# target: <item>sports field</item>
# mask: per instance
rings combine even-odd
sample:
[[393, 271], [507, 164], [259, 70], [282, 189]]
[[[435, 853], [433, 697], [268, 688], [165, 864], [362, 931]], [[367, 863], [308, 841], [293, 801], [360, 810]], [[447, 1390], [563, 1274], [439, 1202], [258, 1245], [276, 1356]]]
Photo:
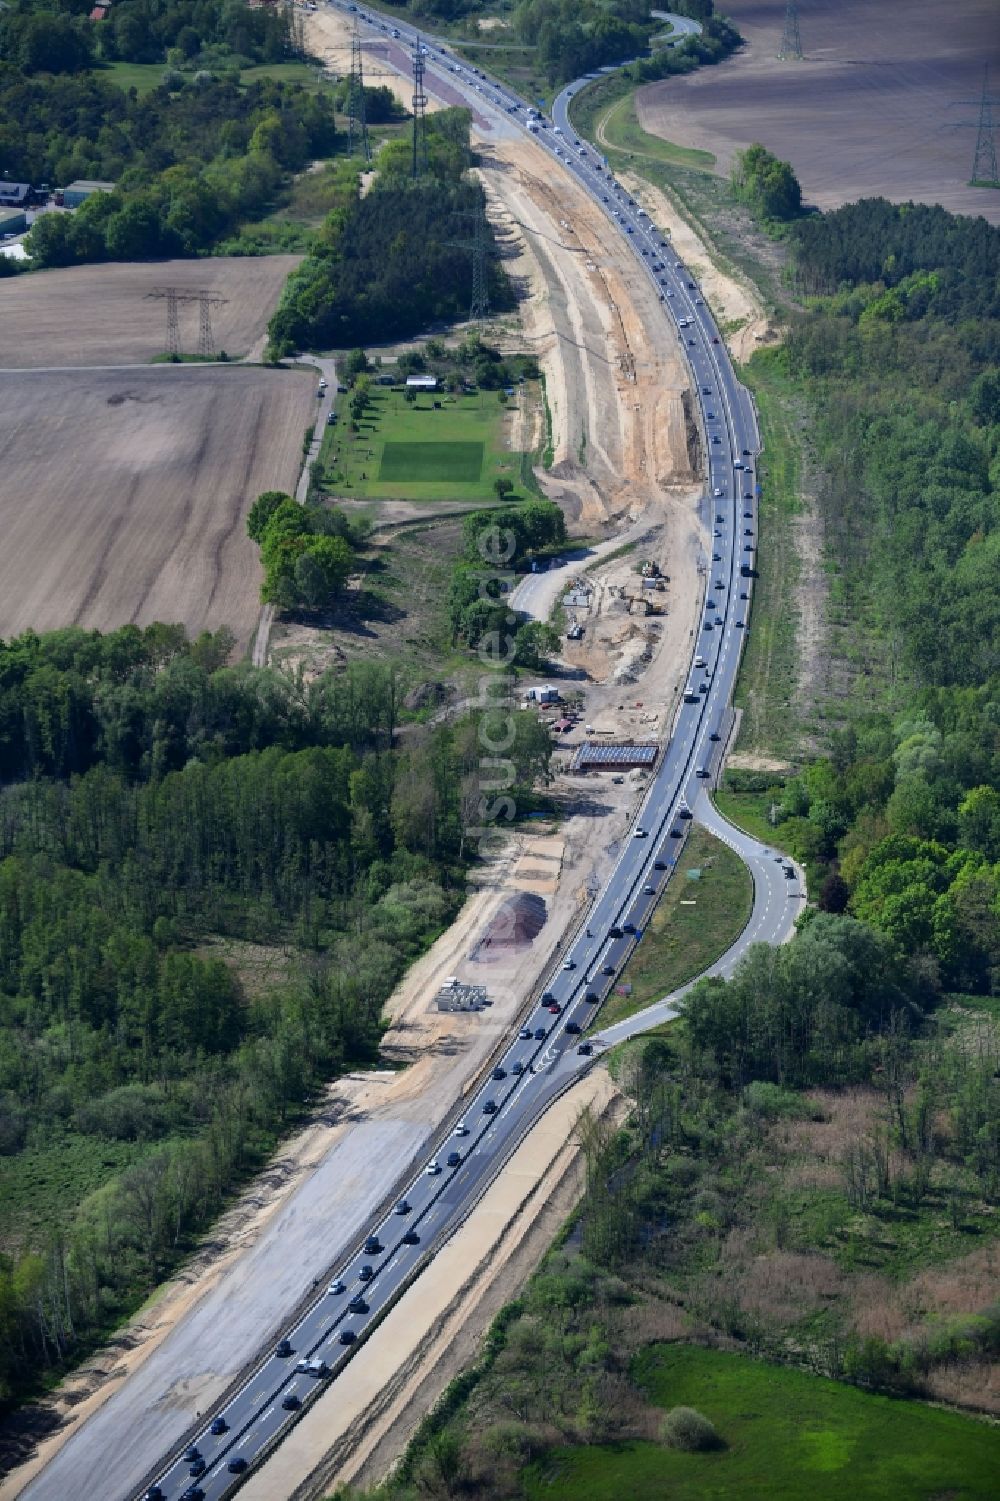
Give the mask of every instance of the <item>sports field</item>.
[[495, 391], [466, 394], [422, 394], [415, 403], [407, 403], [401, 390], [376, 387], [356, 432], [351, 432], [348, 394], [337, 398], [337, 425], [327, 428], [320, 457], [324, 488], [328, 494], [377, 500], [495, 500], [494, 482], [502, 476], [519, 485], [522, 453], [513, 445], [519, 430], [527, 430], [518, 413], [531, 398], [524, 388], [502, 405]]
[[393, 441], [384, 443], [378, 476], [379, 483], [405, 483], [409, 481], [459, 483], [478, 483], [481, 477], [484, 457], [484, 444], [480, 442], [406, 442]]

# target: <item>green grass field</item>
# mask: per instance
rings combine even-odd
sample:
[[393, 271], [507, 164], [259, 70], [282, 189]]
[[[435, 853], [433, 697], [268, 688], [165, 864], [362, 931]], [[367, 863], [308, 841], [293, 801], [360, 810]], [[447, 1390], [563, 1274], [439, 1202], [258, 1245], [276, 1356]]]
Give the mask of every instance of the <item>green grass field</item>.
[[484, 442], [412, 442], [388, 441], [383, 445], [378, 477], [378, 483], [478, 483], [482, 473], [484, 457]]
[[[620, 981], [633, 987], [631, 996], [611, 995], [597, 1018], [601, 1027], [624, 1018], [662, 998], [712, 964], [730, 946], [744, 927], [752, 904], [752, 883], [748, 871], [732, 850], [704, 830], [695, 827], [687, 841], [675, 873]], [[693, 870], [701, 871], [697, 881], [690, 878]]]
[[712, 174], [717, 159], [711, 152], [681, 146], [645, 131], [639, 122], [635, 110], [635, 87], [622, 75], [612, 75], [579, 91], [573, 100], [570, 116], [577, 131], [591, 140], [599, 151], [606, 153], [611, 168], [628, 164], [656, 181], [649, 168], [679, 168], [701, 175]]
[[969, 1418], [922, 1404], [878, 1396], [801, 1372], [698, 1346], [652, 1346], [636, 1361], [635, 1374], [658, 1407], [693, 1406], [713, 1422], [724, 1446], [711, 1453], [683, 1453], [649, 1441], [558, 1450], [525, 1474], [525, 1495], [533, 1501], [621, 1501], [804, 1501], [986, 1501], [997, 1498], [1000, 1472], [1000, 1430]]
[[[372, 499], [495, 501], [494, 481], [501, 476], [519, 485], [522, 455], [505, 446], [505, 420], [509, 420], [508, 409], [499, 403], [496, 392], [478, 392], [466, 395], [423, 395], [413, 404], [406, 403], [401, 390], [375, 387], [368, 411], [355, 434], [350, 431], [348, 397], [341, 394], [337, 403], [338, 423], [325, 431], [319, 462], [325, 491], [335, 495]], [[520, 400], [535, 399], [522, 393]]]
[[[96, 71], [108, 81], [125, 90], [135, 87], [140, 97], [159, 86], [167, 67], [164, 63], [141, 64], [118, 61], [102, 65]], [[298, 83], [312, 91], [317, 91], [324, 84], [322, 70], [318, 67], [299, 62], [260, 65], [244, 69], [240, 73], [240, 82], [246, 84], [265, 78]], [[185, 74], [186, 81], [190, 83], [192, 74]]]

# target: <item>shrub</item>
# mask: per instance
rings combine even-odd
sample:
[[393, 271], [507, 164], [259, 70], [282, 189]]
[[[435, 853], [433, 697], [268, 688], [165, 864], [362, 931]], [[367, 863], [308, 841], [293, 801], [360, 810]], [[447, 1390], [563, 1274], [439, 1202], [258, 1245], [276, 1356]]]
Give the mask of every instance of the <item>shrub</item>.
[[688, 1452], [702, 1452], [711, 1450], [720, 1446], [719, 1437], [711, 1421], [693, 1408], [679, 1406], [668, 1412], [661, 1425], [661, 1437], [669, 1447]]

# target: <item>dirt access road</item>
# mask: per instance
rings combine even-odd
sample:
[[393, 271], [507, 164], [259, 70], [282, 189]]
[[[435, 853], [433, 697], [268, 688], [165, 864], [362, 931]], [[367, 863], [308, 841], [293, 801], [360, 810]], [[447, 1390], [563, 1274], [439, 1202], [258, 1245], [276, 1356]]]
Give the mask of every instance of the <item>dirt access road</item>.
[[784, 0], [727, 0], [726, 10], [746, 40], [746, 49], [718, 65], [638, 89], [636, 111], [643, 128], [678, 144], [714, 152], [719, 171], [728, 175], [735, 151], [758, 141], [794, 167], [808, 202], [826, 210], [870, 195], [939, 204], [956, 213], [978, 215], [1000, 224], [1000, 191], [968, 187], [976, 139], [975, 128], [952, 128], [956, 121], [977, 121], [984, 62], [990, 64], [994, 81], [1000, 73], [1000, 28], [995, 0], [957, 0], [945, 9], [935, 0], [898, 0], [878, 6], [869, 0], [813, 0], [799, 8], [803, 61], [778, 61], [785, 10]]

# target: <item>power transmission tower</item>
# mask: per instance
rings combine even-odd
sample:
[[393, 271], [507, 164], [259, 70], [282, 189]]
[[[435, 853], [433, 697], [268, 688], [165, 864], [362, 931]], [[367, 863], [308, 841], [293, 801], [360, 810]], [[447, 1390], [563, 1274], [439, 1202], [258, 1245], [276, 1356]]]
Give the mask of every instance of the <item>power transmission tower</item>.
[[470, 252], [472, 259], [472, 287], [469, 320], [481, 324], [488, 318], [490, 310], [487, 258], [491, 250], [489, 226], [486, 214], [486, 201], [485, 194], [480, 187], [477, 206], [474, 212], [472, 241], [465, 240], [446, 243], [454, 247]]
[[215, 353], [215, 348], [211, 323], [211, 307], [224, 304], [228, 300], [215, 293], [205, 292], [199, 293], [199, 355], [210, 359]]
[[799, 17], [797, 0], [786, 0], [786, 7], [782, 37], [778, 55], [779, 60], [802, 60], [803, 56], [799, 24]]
[[356, 26], [352, 33], [351, 52], [351, 64], [349, 80], [349, 148], [352, 155], [359, 150], [368, 164], [372, 159], [371, 145], [366, 121], [362, 45], [359, 31]]
[[472, 293], [470, 309], [470, 321], [482, 323], [487, 317], [490, 310], [487, 268], [487, 257], [489, 245], [489, 237], [486, 210], [485, 194], [481, 194], [477, 211], [475, 216], [472, 249]]
[[167, 328], [166, 353], [173, 358], [180, 355], [179, 303], [199, 302], [199, 355], [210, 357], [214, 354], [214, 343], [211, 325], [211, 307], [224, 304], [229, 300], [209, 289], [189, 289], [173, 287], [155, 288], [147, 294], [147, 298], [165, 301], [167, 312]]
[[953, 101], [949, 107], [965, 106], [978, 107], [978, 118], [950, 122], [947, 129], [977, 129], [970, 186], [1000, 188], [994, 130], [993, 110], [996, 102], [991, 95], [989, 87], [989, 71], [987, 63], [984, 67], [983, 89], [979, 98]]
[[172, 356], [177, 356], [180, 351], [179, 324], [177, 300], [177, 292], [175, 288], [167, 288], [165, 292], [167, 315], [167, 327], [166, 352]]
[[284, 8], [288, 43], [295, 55], [300, 57], [305, 55], [304, 22], [301, 13], [297, 13], [292, 0], [285, 0]]
[[424, 88], [424, 80], [425, 66], [422, 45], [418, 40], [413, 56], [413, 69], [414, 91], [412, 97], [413, 120], [412, 157], [412, 179], [417, 180], [427, 168], [426, 111], [428, 100]]
[[995, 187], [999, 184], [992, 112], [992, 103], [989, 92], [989, 68], [987, 63], [984, 67], [984, 77], [975, 150], [971, 180], [972, 185], [983, 184]]

